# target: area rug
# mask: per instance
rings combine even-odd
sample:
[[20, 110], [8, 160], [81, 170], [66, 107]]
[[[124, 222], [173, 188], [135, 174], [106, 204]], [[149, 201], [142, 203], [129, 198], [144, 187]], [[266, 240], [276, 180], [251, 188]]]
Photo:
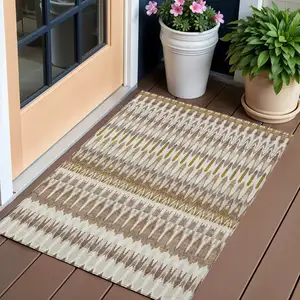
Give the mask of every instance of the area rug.
[[0, 234], [54, 257], [156, 300], [187, 300], [192, 298], [198, 284], [203, 280], [247, 209], [286, 147], [289, 140], [289, 135], [227, 116], [148, 93], [142, 92], [119, 112], [76, 152], [43, 181], [34, 191], [0, 222]]

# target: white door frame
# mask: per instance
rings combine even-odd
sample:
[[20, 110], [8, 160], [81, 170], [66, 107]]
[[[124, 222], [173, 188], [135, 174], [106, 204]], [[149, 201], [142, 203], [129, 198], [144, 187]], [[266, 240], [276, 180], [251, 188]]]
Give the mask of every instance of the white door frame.
[[138, 47], [139, 25], [139, 0], [125, 0], [125, 13], [124, 36], [124, 86], [133, 87], [137, 86], [138, 80]]
[[126, 96], [131, 90], [137, 86], [138, 80], [138, 44], [139, 0], [124, 0], [124, 12], [125, 16], [124, 21], [124, 86], [117, 91], [102, 104], [90, 114], [81, 122], [77, 125], [27, 169], [13, 181], [12, 180], [11, 148], [10, 143], [10, 130], [8, 89], [7, 75], [6, 54], [5, 31], [4, 0], [0, 0], [0, 63], [0, 101], [0, 196], [0, 209], [2, 208], [12, 200], [14, 195], [14, 190], [18, 194], [23, 190], [60, 156], [74, 144], [78, 140], [94, 125]]
[[257, 8], [261, 8], [263, 4], [263, 0], [240, 0], [239, 14], [239, 18], [244, 18], [252, 13], [251, 7], [249, 6], [253, 6]]
[[[257, 8], [261, 8], [263, 4], [263, 0], [240, 0], [239, 13], [239, 19], [244, 18], [252, 14], [252, 11], [250, 6], [253, 6]], [[234, 80], [238, 82], [242, 82], [242, 84], [244, 80], [241, 71], [236, 71], [234, 75]]]
[[7, 67], [6, 53], [5, 32], [4, 7], [4, 0], [0, 0], [0, 63], [0, 129], [0, 206], [12, 197], [13, 193], [12, 176], [11, 158], [10, 135], [9, 106], [8, 97]]

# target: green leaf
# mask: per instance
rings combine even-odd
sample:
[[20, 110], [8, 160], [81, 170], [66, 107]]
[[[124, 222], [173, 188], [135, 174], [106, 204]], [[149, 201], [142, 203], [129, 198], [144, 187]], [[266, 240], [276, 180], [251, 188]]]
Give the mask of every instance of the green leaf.
[[251, 61], [250, 66], [252, 67], [257, 66], [257, 61], [258, 57], [256, 56], [255, 55]]
[[294, 78], [299, 85], [300, 82], [300, 78], [299, 71], [298, 71], [294, 74]]
[[277, 5], [273, 2], [272, 3], [272, 7], [276, 16], [279, 14], [279, 9]]
[[242, 76], [246, 76], [249, 72], [247, 68], [244, 70], [243, 69]]
[[269, 30], [269, 27], [265, 24], [267, 23], [261, 20], [258, 20], [257, 23], [262, 26], [260, 27], [263, 28], [267, 30]]
[[270, 51], [270, 56], [271, 64], [274, 65], [278, 64], [280, 60], [280, 57], [276, 56], [277, 55], [273, 52], [275, 51]]
[[285, 26], [285, 22], [284, 19], [282, 19], [279, 25], [279, 30], [278, 31], [279, 33], [284, 32], [286, 24]]
[[287, 86], [290, 84], [290, 77], [286, 72], [282, 72], [281, 75], [283, 83]]
[[298, 56], [296, 57], [294, 57], [293, 60], [294, 60], [295, 64], [300, 65], [300, 57]]
[[290, 56], [289, 49], [287, 47], [283, 46], [281, 48], [284, 52]]
[[266, 43], [271, 44], [273, 44], [275, 41], [276, 40], [272, 37], [268, 38], [266, 41]]
[[289, 11], [286, 9], [283, 14], [284, 14], [285, 25], [286, 24], [290, 23], [289, 22]]
[[259, 70], [258, 66], [257, 65], [255, 66], [251, 69], [251, 74], [256, 75]]
[[296, 44], [294, 44], [294, 48], [298, 53], [299, 55], [300, 53], [300, 45]]
[[286, 53], [282, 53], [282, 54], [286, 61], [288, 61], [290, 59], [290, 55]]
[[250, 63], [254, 56], [252, 55], [254, 54], [249, 54], [251, 55], [248, 55], [242, 58], [240, 61], [238, 66], [241, 68], [243, 68], [249, 64], [250, 64]]
[[281, 73], [283, 68], [278, 64], [274, 64], [276, 65], [272, 65], [272, 67], [271, 67], [273, 75], [277, 75]]
[[279, 42], [287, 42], [286, 38], [283, 36], [279, 36]]
[[275, 48], [276, 57], [277, 56], [279, 56], [280, 55], [282, 51], [281, 52], [281, 48]]
[[294, 17], [291, 23], [290, 24], [289, 28], [289, 32], [292, 36], [293, 35], [296, 33], [297, 28], [300, 23], [300, 15], [298, 12]]
[[245, 54], [253, 50], [256, 46], [254, 45], [248, 45], [243, 49], [242, 54]]
[[238, 25], [239, 24], [241, 20], [234, 20], [236, 21], [232, 21], [226, 24], [230, 25]]
[[241, 55], [240, 52], [239, 53], [238, 51], [234, 53], [231, 57], [229, 61], [229, 64], [232, 65], [239, 61]]
[[253, 14], [259, 17], [260, 18], [264, 18], [264, 14], [258, 9], [253, 6], [251, 6], [252, 10], [253, 10]]
[[278, 48], [282, 46], [282, 44], [277, 40], [275, 40], [275, 47], [279, 47]]
[[295, 56], [295, 51], [293, 47], [288, 46], [287, 49], [289, 53], [290, 56], [293, 57]]
[[274, 78], [273, 74], [271, 73], [273, 72], [269, 72], [268, 74], [268, 78], [269, 80], [273, 80]]
[[290, 69], [292, 74], [295, 74], [295, 70], [296, 72], [295, 67], [295, 62], [293, 60], [289, 59], [288, 61], [287, 59], [287, 63]]
[[269, 8], [265, 7], [264, 9], [266, 10], [268, 17], [272, 24], [276, 26], [277, 28], [279, 24], [278, 17], [277, 19], [278, 15], [276, 15], [276, 13]]
[[234, 71], [238, 70], [238, 64], [233, 64], [235, 65], [232, 65], [229, 71], [230, 72], [236, 72]]
[[266, 34], [269, 36], [274, 37], [278, 37], [278, 35], [276, 31], [268, 31]]
[[259, 69], [260, 68], [269, 60], [269, 53], [266, 49], [265, 51], [262, 51], [259, 56], [257, 61], [257, 65]]
[[283, 85], [283, 81], [281, 77], [282, 76], [275, 76], [273, 81], [274, 89], [274, 90], [277, 96], [279, 94], [281, 90]]
[[232, 37], [232, 33], [229, 33], [227, 34], [219, 40], [226, 42], [231, 41]]
[[260, 45], [265, 43], [259, 39], [255, 39], [251, 41], [248, 43], [251, 45]]
[[277, 30], [277, 29], [273, 24], [266, 22], [268, 23], [264, 23], [267, 25], [270, 30], [276, 32]]

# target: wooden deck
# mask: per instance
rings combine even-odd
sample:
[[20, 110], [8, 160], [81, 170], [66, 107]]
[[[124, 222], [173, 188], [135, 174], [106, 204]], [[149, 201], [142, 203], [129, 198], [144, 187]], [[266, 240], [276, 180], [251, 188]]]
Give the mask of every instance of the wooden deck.
[[[300, 115], [294, 120], [285, 124], [272, 126], [273, 128], [296, 134], [285, 153], [254, 202], [248, 210], [236, 231], [229, 241], [203, 283], [201, 283], [193, 300], [300, 300], [300, 285], [299, 281], [300, 267], [300, 192], [298, 195], [300, 184], [300, 131], [299, 127]], [[0, 300], [7, 300], [105, 300], [146, 300], [147, 298], [43, 254], [0, 236]], [[210, 79], [207, 92], [203, 97], [185, 102], [251, 121], [244, 113], [240, 105], [240, 99], [243, 92], [241, 88]], [[102, 121], [85, 137], [65, 155], [60, 159], [58, 163], [64, 159], [94, 133], [107, 119], [111, 117], [135, 95], [142, 89], [165, 96], [175, 98], [167, 92], [163, 70], [159, 68], [154, 72], [141, 81], [138, 89]], [[42, 175], [28, 190], [0, 213], [2, 217], [41, 181], [45, 175]], [[50, 171], [56, 166], [52, 166], [46, 173]]]

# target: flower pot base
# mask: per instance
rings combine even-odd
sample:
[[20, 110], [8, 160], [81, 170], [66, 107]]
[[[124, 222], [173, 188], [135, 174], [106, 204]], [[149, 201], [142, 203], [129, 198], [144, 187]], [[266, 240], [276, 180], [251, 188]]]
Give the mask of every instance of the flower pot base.
[[289, 121], [293, 119], [300, 111], [300, 100], [298, 103], [297, 108], [293, 111], [287, 114], [277, 115], [268, 114], [257, 112], [247, 105], [245, 97], [244, 93], [241, 99], [242, 106], [243, 106], [247, 114], [247, 115], [256, 120], [266, 123], [275, 124], [284, 123]]

